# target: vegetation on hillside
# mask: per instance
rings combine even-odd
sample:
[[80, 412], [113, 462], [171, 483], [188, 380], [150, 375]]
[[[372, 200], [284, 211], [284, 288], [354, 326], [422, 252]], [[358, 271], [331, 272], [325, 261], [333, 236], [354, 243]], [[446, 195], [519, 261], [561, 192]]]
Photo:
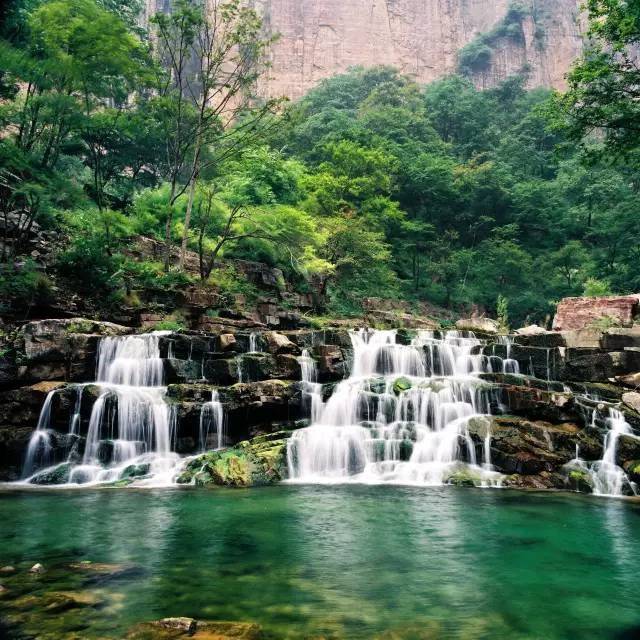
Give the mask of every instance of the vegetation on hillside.
[[[526, 91], [524, 77], [512, 77], [496, 88], [480, 92], [468, 79], [455, 75], [422, 87], [389, 68], [356, 69], [323, 82], [295, 105], [261, 101], [254, 95], [257, 79], [267, 70], [260, 18], [236, 0], [223, 3], [214, 29], [197, 1], [179, 0], [172, 16], [158, 15], [150, 21], [151, 36], [139, 27], [130, 4], [113, 0], [20, 0], [4, 11], [0, 60], [0, 299], [32, 303], [47, 298], [50, 277], [64, 277], [78, 291], [115, 307], [135, 289], [176, 290], [191, 282], [242, 291], [224, 259], [254, 259], [280, 268], [299, 291], [314, 293], [320, 311], [336, 314], [358, 313], [364, 296], [423, 300], [467, 313], [473, 308], [509, 317], [512, 324], [544, 320], [559, 297], [592, 293], [640, 291], [638, 182], [637, 69], [628, 51], [638, 40], [638, 3], [590, 0], [593, 47], [571, 72], [569, 93], [557, 97], [544, 90]], [[28, 239], [35, 227], [60, 233], [55, 255], [47, 270], [28, 256]], [[159, 262], [135, 261], [127, 251], [131, 237], [152, 236], [166, 247]], [[198, 274], [184, 269], [187, 248], [199, 256]]]

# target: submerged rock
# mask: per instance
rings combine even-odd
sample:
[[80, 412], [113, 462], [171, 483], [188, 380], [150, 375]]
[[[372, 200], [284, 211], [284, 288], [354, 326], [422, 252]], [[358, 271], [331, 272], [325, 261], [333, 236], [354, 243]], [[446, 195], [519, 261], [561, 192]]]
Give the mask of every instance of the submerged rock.
[[41, 574], [45, 572], [45, 570], [44, 566], [40, 563], [35, 563], [29, 570], [30, 573], [35, 574]]
[[197, 640], [260, 640], [264, 637], [260, 626], [254, 623], [244, 622], [209, 621], [200, 621], [190, 618], [168, 618], [157, 621], [137, 624], [129, 630], [126, 636], [126, 640], [171, 640], [187, 637]]

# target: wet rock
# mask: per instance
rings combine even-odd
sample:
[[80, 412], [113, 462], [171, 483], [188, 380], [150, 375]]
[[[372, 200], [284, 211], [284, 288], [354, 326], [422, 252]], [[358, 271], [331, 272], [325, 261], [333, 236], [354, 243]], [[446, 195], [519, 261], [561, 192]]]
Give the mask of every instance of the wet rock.
[[202, 362], [198, 360], [181, 360], [172, 358], [163, 360], [165, 380], [167, 384], [201, 380], [203, 376], [204, 366]]
[[591, 493], [593, 490], [593, 481], [589, 473], [583, 469], [566, 469], [566, 478], [567, 486], [569, 489], [583, 493]]
[[281, 432], [260, 436], [240, 443], [234, 447], [223, 451], [212, 451], [197, 457], [189, 462], [178, 480], [179, 484], [195, 484], [199, 486], [215, 485], [235, 487], [245, 487], [271, 484], [286, 478], [286, 464], [287, 432]]
[[214, 621], [198, 621], [188, 618], [171, 618], [154, 622], [137, 624], [127, 632], [126, 640], [173, 640], [187, 637], [196, 640], [262, 640], [263, 636], [260, 626], [254, 623]]
[[605, 352], [599, 349], [581, 348], [567, 348], [565, 358], [562, 379], [578, 381], [605, 382], [628, 371], [629, 355], [627, 351], [611, 352]]
[[221, 360], [219, 359], [205, 360], [203, 367], [203, 374], [205, 379], [217, 385], [230, 385], [239, 381], [238, 362], [235, 358]]
[[0, 573], [5, 574], [10, 574], [15, 573], [16, 570], [14, 566], [10, 565], [6, 565], [2, 567], [0, 567]]
[[412, 386], [412, 382], [408, 378], [402, 377], [395, 380], [393, 384], [393, 391], [396, 395], [400, 395], [401, 393], [409, 390]]
[[624, 463], [623, 468], [627, 474], [631, 482], [640, 483], [640, 460], [631, 460]]
[[36, 563], [29, 569], [29, 573], [36, 574], [41, 574], [45, 572], [45, 570], [44, 566], [40, 563]]
[[87, 584], [102, 584], [114, 580], [127, 579], [137, 577], [144, 573], [143, 569], [137, 565], [125, 564], [100, 563], [88, 561], [83, 561], [69, 564], [70, 569], [84, 576]]
[[224, 352], [229, 351], [235, 350], [237, 343], [236, 337], [232, 334], [221, 334], [218, 338], [218, 342], [220, 350]]
[[133, 478], [146, 476], [150, 471], [150, 463], [142, 463], [140, 464], [136, 464], [130, 465], [124, 468], [120, 475], [120, 479], [129, 479]]
[[619, 466], [623, 466], [628, 461], [640, 459], [640, 437], [629, 435], [621, 435], [618, 440], [616, 452], [616, 462]]
[[346, 377], [348, 373], [349, 366], [347, 362], [346, 355], [342, 348], [331, 344], [317, 346], [312, 350], [317, 362], [319, 382], [327, 382], [340, 380]]
[[525, 475], [513, 474], [504, 478], [501, 486], [506, 487], [522, 489], [544, 490], [551, 489], [566, 489], [566, 480], [562, 473], [545, 471], [534, 475]]
[[598, 457], [603, 446], [596, 436], [572, 423], [557, 424], [541, 421], [535, 421], [513, 416], [494, 416], [492, 417], [472, 418], [468, 425], [469, 434], [476, 445], [476, 456], [482, 456], [487, 429], [491, 435], [490, 447], [492, 463], [497, 470], [506, 474], [537, 475], [543, 472], [556, 472], [575, 456], [575, 447], [578, 442], [584, 456], [592, 455]]
[[262, 337], [266, 345], [267, 351], [272, 354], [279, 354], [286, 353], [298, 355], [300, 354], [300, 348], [285, 335], [277, 332], [265, 332]]
[[97, 346], [101, 337], [127, 334], [131, 332], [130, 328], [106, 322], [95, 321], [81, 318], [32, 321], [21, 327], [14, 343], [14, 349], [19, 360], [18, 377], [21, 381], [44, 380], [88, 380], [93, 377]]
[[66, 484], [69, 480], [72, 467], [71, 463], [64, 463], [49, 469], [47, 469], [36, 474], [32, 477], [30, 483], [38, 485], [49, 485]]
[[636, 348], [640, 347], [640, 325], [635, 325], [628, 328], [612, 328], [605, 331], [601, 337], [600, 344], [603, 349], [609, 351], [617, 351], [629, 348]]
[[622, 395], [622, 402], [636, 412], [640, 413], [640, 393], [636, 392], [627, 392]]

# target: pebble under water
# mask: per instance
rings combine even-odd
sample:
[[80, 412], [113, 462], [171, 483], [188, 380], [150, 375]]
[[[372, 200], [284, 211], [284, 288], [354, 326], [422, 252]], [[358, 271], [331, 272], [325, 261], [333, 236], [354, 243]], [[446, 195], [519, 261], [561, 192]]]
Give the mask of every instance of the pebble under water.
[[[623, 639], [640, 637], [640, 609], [637, 604], [640, 545], [640, 503], [628, 500], [602, 500], [571, 495], [461, 489], [348, 485], [344, 486], [288, 486], [236, 491], [178, 490], [89, 490], [0, 492], [0, 565], [15, 565], [17, 573], [0, 579], [8, 590], [0, 596], [0, 608], [25, 622], [22, 630], [39, 638], [122, 638], [131, 624], [171, 616], [259, 622], [270, 638], [429, 639]], [[37, 599], [22, 598], [22, 609], [11, 609], [11, 591], [24, 589], [27, 579], [29, 597], [79, 587], [92, 593], [99, 604], [58, 614], [44, 612]], [[124, 563], [136, 568], [115, 578], [79, 583], [69, 563]], [[39, 561], [47, 572], [25, 578], [27, 569]]]

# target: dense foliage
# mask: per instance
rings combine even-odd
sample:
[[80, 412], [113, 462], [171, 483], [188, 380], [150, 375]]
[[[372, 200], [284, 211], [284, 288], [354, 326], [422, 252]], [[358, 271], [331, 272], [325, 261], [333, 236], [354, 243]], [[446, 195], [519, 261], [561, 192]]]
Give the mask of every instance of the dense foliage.
[[[0, 291], [27, 300], [50, 295], [42, 269], [24, 258], [33, 225], [64, 234], [50, 272], [73, 283], [78, 291], [98, 296], [104, 303], [134, 302], [136, 289], [167, 291], [198, 280], [232, 293], [249, 293], [224, 259], [252, 259], [278, 266], [299, 290], [313, 292], [320, 311], [327, 299], [331, 313], [357, 313], [364, 296], [399, 297], [469, 312], [474, 307], [515, 323], [545, 320], [555, 301], [566, 295], [640, 291], [637, 197], [635, 67], [624, 52], [637, 41], [637, 3], [592, 0], [594, 47], [572, 72], [570, 93], [554, 99], [544, 90], [526, 91], [524, 78], [512, 77], [494, 89], [480, 91], [465, 76], [451, 76], [422, 87], [389, 68], [356, 69], [322, 83], [302, 100], [283, 111], [276, 102], [264, 103], [249, 94], [265, 67], [259, 17], [233, 0], [223, 4], [223, 33], [212, 33], [197, 2], [180, 1], [172, 18], [160, 14], [150, 22], [157, 35], [149, 39], [131, 16], [131, 3], [86, 0], [22, 1], [6, 13], [0, 49], [0, 228]], [[144, 262], [126, 250], [134, 236], [153, 236], [168, 249], [156, 262]], [[519, 9], [514, 4], [499, 35], [513, 36]], [[198, 254], [198, 270], [185, 267], [186, 248]], [[220, 74], [230, 58], [240, 70], [234, 79]], [[473, 67], [477, 52], [465, 51], [460, 63]], [[191, 70], [194, 54], [209, 60]], [[605, 137], [588, 135], [604, 126]]]

